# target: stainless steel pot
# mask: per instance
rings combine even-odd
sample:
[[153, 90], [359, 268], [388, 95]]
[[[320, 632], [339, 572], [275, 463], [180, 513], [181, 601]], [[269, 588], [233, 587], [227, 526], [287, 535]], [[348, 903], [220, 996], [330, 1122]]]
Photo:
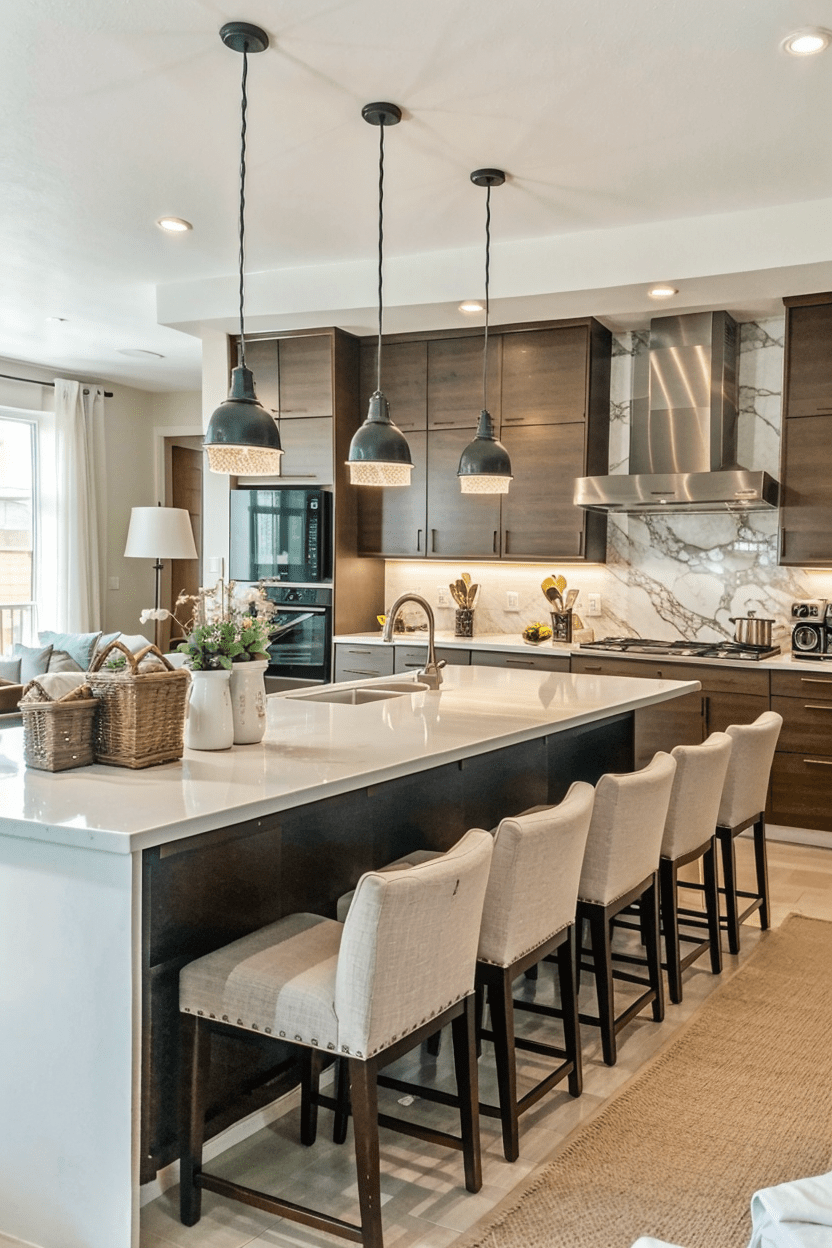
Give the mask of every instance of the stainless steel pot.
[[772, 627], [775, 621], [767, 618], [757, 618], [755, 612], [750, 611], [747, 617], [729, 617], [729, 621], [735, 625], [734, 640], [739, 644], [769, 647], [772, 643]]

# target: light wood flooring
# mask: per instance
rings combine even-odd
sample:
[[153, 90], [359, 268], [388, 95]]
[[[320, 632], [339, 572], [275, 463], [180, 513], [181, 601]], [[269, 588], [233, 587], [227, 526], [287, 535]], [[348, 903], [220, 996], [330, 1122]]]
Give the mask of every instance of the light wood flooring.
[[[516, 1186], [549, 1158], [571, 1131], [591, 1117], [686, 1022], [706, 996], [737, 971], [762, 936], [754, 918], [743, 927], [741, 955], [727, 958], [721, 978], [710, 975], [705, 958], [686, 972], [682, 1005], [668, 1005], [664, 1023], [652, 1023], [648, 1011], [619, 1035], [619, 1061], [613, 1069], [603, 1065], [597, 1031], [583, 1030], [584, 1093], [574, 1101], [563, 1088], [555, 1090], [521, 1118], [520, 1159], [512, 1165], [503, 1160], [497, 1120], [481, 1119], [484, 1183], [478, 1195], [464, 1191], [460, 1155], [387, 1130], [381, 1130], [384, 1234], [386, 1248], [445, 1248], [487, 1215]], [[347, 1220], [358, 1221], [352, 1136], [342, 1148], [330, 1143], [331, 1114], [321, 1110], [318, 1143], [309, 1150], [298, 1142], [298, 1111], [293, 1108], [282, 1117], [211, 1161], [210, 1169], [254, 1187], [272, 1191], [295, 1202], [317, 1205]], [[141, 1248], [329, 1248], [343, 1241], [208, 1193], [203, 1196], [203, 1218], [193, 1229], [182, 1226], [177, 1218], [178, 1186], [171, 1187], [141, 1210]], [[774, 928], [792, 911], [832, 921], [832, 849], [769, 841], [768, 851]], [[397, 1065], [396, 1071], [416, 1080], [449, 1082], [449, 1043], [444, 1043], [438, 1060], [419, 1050]], [[419, 1101], [403, 1112], [423, 1115], [440, 1128], [455, 1129], [454, 1111]], [[497, 1102], [488, 1044], [480, 1064], [480, 1099]], [[752, 843], [741, 837], [737, 844], [741, 881], [754, 875]], [[535, 1057], [519, 1054], [520, 1083], [539, 1077]], [[527, 985], [524, 991], [552, 994], [551, 981], [543, 971], [537, 986]], [[382, 1091], [380, 1100], [402, 1114], [394, 1093]], [[526, 1029], [539, 1026], [534, 1016], [524, 1015]]]

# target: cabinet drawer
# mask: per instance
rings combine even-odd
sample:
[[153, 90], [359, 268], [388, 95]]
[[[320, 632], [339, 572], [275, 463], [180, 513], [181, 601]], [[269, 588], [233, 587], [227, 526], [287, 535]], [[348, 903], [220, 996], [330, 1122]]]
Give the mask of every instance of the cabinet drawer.
[[335, 681], [353, 681], [366, 677], [390, 675], [394, 673], [395, 646], [389, 645], [366, 645], [336, 644], [335, 649]]
[[[395, 646], [395, 672], [403, 672], [424, 667], [427, 660], [427, 644], [409, 646], [399, 645]], [[470, 653], [467, 649], [447, 647], [436, 647], [436, 653], [437, 661], [443, 661], [448, 665], [470, 665]]]
[[656, 660], [622, 659], [584, 655], [573, 655], [571, 671], [671, 680], [699, 680], [705, 693], [737, 693], [767, 697], [769, 693], [769, 672], [716, 666], [712, 664], [698, 664]]
[[802, 698], [807, 701], [832, 701], [832, 667], [820, 662], [814, 665], [807, 663], [803, 671], [772, 671], [771, 676], [771, 688], [772, 698], [776, 696]]
[[569, 672], [569, 655], [533, 652], [518, 654], [497, 651], [475, 650], [472, 654], [472, 664], [482, 666], [558, 671]]
[[822, 753], [788, 753], [778, 750], [774, 759], [771, 782], [771, 808], [769, 818], [771, 822], [787, 826], [832, 831], [832, 758], [824, 757]]
[[771, 709], [782, 715], [784, 721], [777, 747], [781, 752], [815, 754], [832, 756], [832, 701], [815, 700], [811, 695], [805, 698], [794, 698], [772, 697]]

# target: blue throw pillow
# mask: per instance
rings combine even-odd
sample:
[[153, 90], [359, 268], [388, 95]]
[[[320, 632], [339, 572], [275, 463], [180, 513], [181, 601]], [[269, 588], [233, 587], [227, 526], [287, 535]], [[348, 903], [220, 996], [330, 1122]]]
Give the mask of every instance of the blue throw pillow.
[[49, 631], [43, 631], [38, 634], [41, 645], [51, 645], [56, 652], [60, 651], [69, 655], [83, 672], [88, 670], [95, 648], [102, 635], [100, 631], [93, 633], [60, 633]]
[[15, 643], [13, 650], [13, 657], [20, 657], [20, 682], [24, 685], [34, 678], [47, 672], [53, 646], [49, 645], [41, 649], [25, 646], [20, 643]]
[[21, 659], [18, 657], [14, 658], [4, 657], [0, 659], [0, 680], [8, 681], [14, 683], [20, 683], [20, 677]]

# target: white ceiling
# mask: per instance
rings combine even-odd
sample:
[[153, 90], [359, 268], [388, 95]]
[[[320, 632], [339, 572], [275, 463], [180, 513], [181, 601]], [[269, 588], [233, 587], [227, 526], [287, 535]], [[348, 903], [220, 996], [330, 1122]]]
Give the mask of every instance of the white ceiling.
[[[459, 324], [458, 301], [483, 291], [484, 193], [468, 181], [474, 167], [502, 166], [510, 180], [492, 194], [494, 321], [594, 312], [614, 328], [646, 323], [657, 307], [644, 293], [650, 280], [669, 280], [681, 290], [671, 307], [723, 306], [742, 318], [778, 311], [782, 295], [832, 287], [832, 51], [802, 61], [783, 54], [779, 42], [794, 28], [832, 22], [828, 0], [403, 0], [228, 0], [0, 0], [4, 36], [0, 58], [2, 126], [0, 220], [0, 357], [159, 390], [198, 387], [203, 328], [233, 328], [236, 306], [236, 230], [240, 60], [217, 37], [222, 22], [239, 17], [267, 28], [271, 49], [250, 59], [247, 236], [247, 323], [251, 329], [336, 323], [361, 334], [374, 330], [377, 134], [359, 116], [364, 102], [389, 99], [405, 108], [405, 121], [386, 133], [386, 329]], [[153, 222], [165, 212], [194, 223], [187, 236], [165, 236]], [[159, 352], [165, 359], [124, 357], [124, 348]]]

